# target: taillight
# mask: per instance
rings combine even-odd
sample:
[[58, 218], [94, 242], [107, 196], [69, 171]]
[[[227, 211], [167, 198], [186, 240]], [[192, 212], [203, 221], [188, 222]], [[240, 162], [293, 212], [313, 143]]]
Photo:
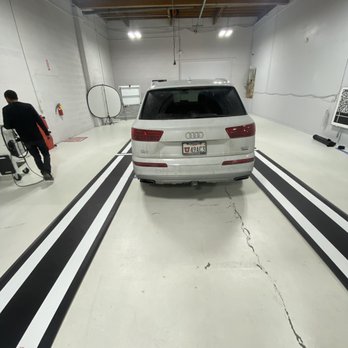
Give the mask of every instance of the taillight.
[[247, 163], [252, 162], [254, 161], [254, 157], [245, 159], [231, 160], [225, 161], [221, 164], [224, 165], [231, 165]]
[[132, 128], [131, 132], [132, 140], [138, 141], [151, 142], [158, 142], [161, 138], [164, 132], [160, 130], [146, 130], [142, 129]]
[[255, 127], [255, 123], [251, 123], [251, 124], [240, 126], [226, 128], [226, 131], [230, 138], [236, 138], [247, 137], [255, 135], [256, 128]]
[[154, 167], [165, 168], [169, 166], [165, 163], [161, 163], [147, 162], [141, 162], [133, 161], [134, 165], [144, 167]]

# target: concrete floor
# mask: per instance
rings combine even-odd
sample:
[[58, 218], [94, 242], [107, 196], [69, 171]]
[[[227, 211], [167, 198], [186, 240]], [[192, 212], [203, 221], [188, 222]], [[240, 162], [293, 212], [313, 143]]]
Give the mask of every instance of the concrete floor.
[[[134, 179], [78, 291], [54, 343], [54, 347], [309, 347], [347, 347], [348, 298], [347, 291], [321, 259], [253, 181], [249, 179], [241, 184], [161, 187], [143, 185]], [[54, 218], [128, 140], [131, 121], [121, 121], [114, 125], [97, 128], [83, 134], [89, 138], [80, 143], [61, 143], [52, 153], [55, 180], [54, 184], [43, 183], [30, 188], [17, 188], [9, 178], [0, 177], [1, 202], [0, 215], [0, 274], [4, 273], [8, 268]], [[257, 147], [344, 211], [348, 212], [348, 177], [341, 174], [348, 171], [348, 158], [346, 154], [314, 142], [309, 135], [255, 116], [257, 127]], [[31, 175], [23, 183], [37, 180]]]

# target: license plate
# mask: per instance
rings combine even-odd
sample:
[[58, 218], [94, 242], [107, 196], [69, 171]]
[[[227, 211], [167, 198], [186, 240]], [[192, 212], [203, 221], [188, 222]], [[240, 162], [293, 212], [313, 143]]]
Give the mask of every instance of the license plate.
[[205, 155], [207, 152], [207, 145], [205, 141], [203, 142], [186, 142], [182, 144], [182, 151], [183, 155]]

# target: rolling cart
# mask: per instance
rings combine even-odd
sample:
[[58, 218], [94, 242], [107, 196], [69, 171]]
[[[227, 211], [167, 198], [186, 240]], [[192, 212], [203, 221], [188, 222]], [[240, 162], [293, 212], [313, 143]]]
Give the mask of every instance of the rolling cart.
[[24, 145], [20, 140], [16, 132], [12, 129], [8, 130], [1, 126], [1, 134], [5, 145], [1, 147], [0, 154], [0, 175], [8, 175], [12, 174], [14, 179], [17, 181], [21, 180], [23, 175], [29, 173], [29, 169], [26, 163], [25, 158], [27, 156], [28, 152]]

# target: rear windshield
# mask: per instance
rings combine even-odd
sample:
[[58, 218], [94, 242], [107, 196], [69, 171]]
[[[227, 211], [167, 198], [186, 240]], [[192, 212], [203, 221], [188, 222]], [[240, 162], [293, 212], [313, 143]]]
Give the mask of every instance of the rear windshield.
[[149, 91], [145, 99], [143, 108], [139, 119], [157, 120], [203, 118], [237, 116], [245, 115], [246, 111], [241, 101], [235, 88], [228, 86], [213, 86], [211, 87], [180, 88], [166, 89], [158, 89]]

